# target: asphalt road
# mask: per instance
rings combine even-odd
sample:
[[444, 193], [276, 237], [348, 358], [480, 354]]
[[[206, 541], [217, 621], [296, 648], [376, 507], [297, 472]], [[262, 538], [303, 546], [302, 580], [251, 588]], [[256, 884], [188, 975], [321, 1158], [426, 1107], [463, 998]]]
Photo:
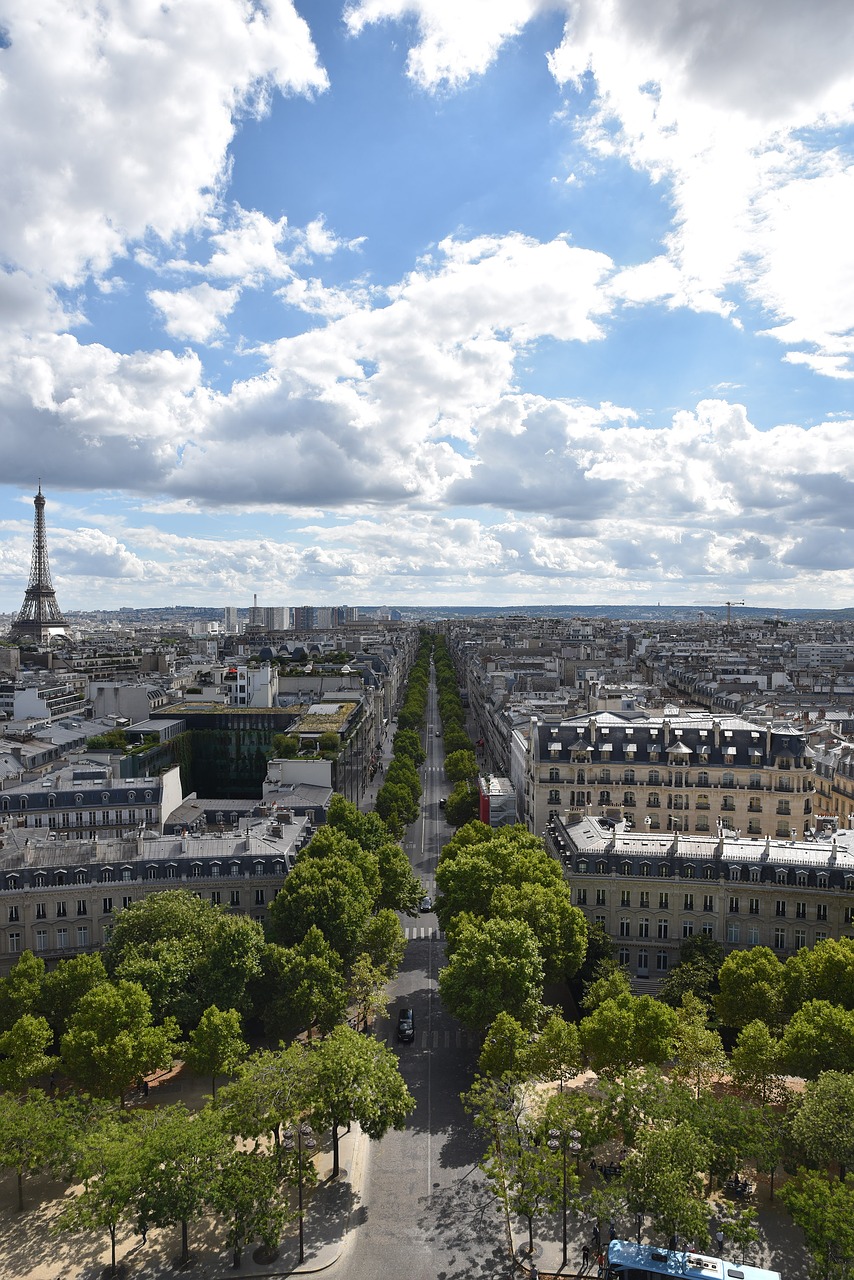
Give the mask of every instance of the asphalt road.
[[[437, 973], [443, 962], [444, 948], [433, 913], [401, 919], [408, 938], [403, 967], [391, 990], [389, 1017], [376, 1028], [398, 1055], [402, 1074], [417, 1104], [403, 1131], [389, 1133], [381, 1142], [369, 1144], [356, 1227], [332, 1274], [354, 1280], [402, 1277], [406, 1280], [453, 1280], [510, 1276], [506, 1230], [499, 1207], [476, 1166], [482, 1146], [458, 1097], [470, 1085], [479, 1049], [478, 1041], [443, 1010], [437, 994]], [[427, 760], [422, 768], [423, 792], [420, 820], [409, 829], [405, 843], [414, 869], [430, 896], [435, 896], [435, 868], [440, 849], [451, 833], [438, 802], [450, 790], [444, 776], [442, 742], [437, 736], [436, 689], [431, 671], [427, 723]], [[395, 1037], [397, 1009], [406, 1004], [414, 1009], [416, 1035], [412, 1044], [398, 1044]]]

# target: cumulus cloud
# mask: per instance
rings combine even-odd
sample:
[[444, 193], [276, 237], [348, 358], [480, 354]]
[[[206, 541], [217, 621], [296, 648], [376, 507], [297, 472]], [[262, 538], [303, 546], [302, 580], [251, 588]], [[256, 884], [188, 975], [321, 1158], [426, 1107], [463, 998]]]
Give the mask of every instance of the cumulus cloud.
[[9, 0], [4, 15], [8, 45], [3, 51], [0, 109], [10, 126], [0, 131], [0, 228], [0, 256], [33, 275], [53, 282], [74, 283], [87, 271], [99, 273], [149, 230], [165, 241], [192, 228], [214, 207], [238, 113], [264, 111], [272, 90], [309, 94], [325, 90], [328, 78], [318, 62], [307, 25], [289, 0], [258, 7], [239, 0], [189, 0], [174, 6], [146, 0], [131, 6], [108, 0], [94, 7], [77, 0], [45, 0], [35, 7], [22, 0]]
[[153, 306], [164, 315], [166, 331], [174, 337], [201, 344], [208, 343], [223, 331], [223, 317], [229, 315], [238, 301], [241, 291], [239, 286], [219, 290], [205, 282], [176, 291], [153, 290], [147, 295]]

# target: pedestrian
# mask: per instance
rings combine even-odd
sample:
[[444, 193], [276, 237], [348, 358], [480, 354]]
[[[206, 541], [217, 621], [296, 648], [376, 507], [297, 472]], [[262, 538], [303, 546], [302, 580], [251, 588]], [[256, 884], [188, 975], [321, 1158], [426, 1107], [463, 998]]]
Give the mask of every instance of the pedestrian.
[[722, 1254], [724, 1239], [724, 1234], [722, 1228], [719, 1226], [715, 1234], [715, 1238], [719, 1254]]
[[589, 1265], [590, 1253], [589, 1246], [585, 1244], [582, 1250], [582, 1267], [585, 1271]]
[[597, 1276], [602, 1277], [605, 1271], [605, 1253], [599, 1252], [597, 1259]]
[[593, 1225], [592, 1236], [592, 1242], [595, 1250], [598, 1254], [601, 1244], [601, 1238], [598, 1223]]
[[609, 1225], [609, 1239], [613, 1241], [617, 1237], [617, 1232], [614, 1220], [612, 1219]]

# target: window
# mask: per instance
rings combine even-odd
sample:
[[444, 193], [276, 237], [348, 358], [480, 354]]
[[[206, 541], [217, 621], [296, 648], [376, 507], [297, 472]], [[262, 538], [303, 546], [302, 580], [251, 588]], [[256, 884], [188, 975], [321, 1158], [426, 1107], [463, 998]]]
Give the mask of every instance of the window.
[[77, 940], [77, 946], [82, 948], [88, 946], [89, 938], [89, 933], [88, 926], [84, 925], [79, 925], [76, 930]]
[[749, 946], [756, 946], [760, 944], [760, 930], [758, 925], [754, 924], [749, 924], [747, 928], [747, 942]]
[[548, 804], [560, 804], [561, 801], [560, 792], [553, 789], [549, 791], [548, 798]]
[[265, 889], [255, 889], [255, 906], [261, 906], [265, 905]]
[[108, 915], [112, 913], [113, 909], [113, 901], [112, 897], [105, 897], [103, 900], [103, 905], [102, 914]]
[[625, 784], [635, 784], [635, 770], [632, 768], [625, 768], [623, 776], [623, 780]]
[[79, 869], [75, 871], [75, 883], [80, 884], [88, 883], [88, 875], [85, 869]]
[[76, 904], [76, 912], [77, 916], [84, 916], [88, 914], [88, 907], [86, 899], [79, 899]]
[[263, 861], [256, 861], [253, 865], [253, 870], [254, 874], [259, 876], [265, 874], [265, 865]]
[[709, 864], [704, 867], [704, 878], [710, 880], [715, 878], [715, 868], [714, 864]]
[[660, 940], [664, 940], [668, 938], [668, 923], [667, 919], [659, 919], [657, 923], [657, 935]]
[[15, 931], [7, 933], [7, 944], [9, 953], [18, 954], [21, 950], [21, 936], [20, 932]]
[[775, 915], [778, 917], [786, 917], [786, 904], [785, 900], [776, 900], [775, 907]]
[[67, 916], [67, 904], [64, 902], [58, 902], [56, 906], [56, 914], [57, 918], [63, 918]]
[[133, 898], [129, 896], [123, 896], [122, 901], [122, 909], [125, 910], [131, 906], [133, 902]]
[[68, 945], [68, 929], [64, 927], [61, 927], [56, 929], [56, 944], [58, 949], [65, 949]]
[[657, 971], [662, 972], [666, 971], [668, 968], [668, 955], [666, 951], [658, 951], [656, 957], [656, 965]]
[[729, 913], [739, 913], [740, 905], [740, 899], [736, 896], [730, 896], [729, 901]]
[[684, 920], [682, 926], [682, 935], [684, 939], [693, 936], [694, 928], [694, 921], [690, 920]]
[[780, 868], [776, 869], [776, 883], [779, 885], [783, 885], [787, 884], [788, 878], [787, 870]]
[[587, 902], [587, 892], [586, 888], [581, 888], [576, 890], [576, 903], [580, 906], [586, 906]]
[[623, 807], [632, 808], [636, 805], [635, 793], [631, 791], [625, 791], [623, 798]]
[[172, 879], [177, 878], [177, 868], [175, 864], [168, 864], [165, 868], [165, 874], [166, 878]]
[[727, 924], [727, 942], [731, 944], [737, 944], [740, 939], [740, 926], [738, 922], [734, 921], [729, 921]]
[[659, 894], [659, 910], [669, 910], [669, 895], [666, 891]]
[[549, 782], [560, 782], [560, 772], [558, 768], [552, 767], [549, 771]]
[[798, 949], [806, 946], [806, 931], [802, 929], [796, 929], [794, 932], [794, 945], [796, 949]]
[[637, 970], [639, 974], [647, 975], [648, 971], [649, 958], [647, 950], [639, 950], [637, 957]]
[[19, 921], [19, 906], [13, 906], [9, 908], [8, 915], [8, 923], [14, 923]]
[[797, 902], [795, 905], [795, 915], [797, 919], [807, 919], [807, 906], [806, 902]]
[[639, 905], [641, 909], [649, 909], [650, 901], [650, 895], [648, 891], [641, 891], [639, 895]]
[[240, 890], [232, 890], [230, 893], [230, 905], [234, 907], [240, 905]]
[[602, 915], [596, 915], [594, 918], [594, 923], [601, 926], [603, 930], [606, 928], [606, 917]]
[[702, 770], [697, 773], [697, 785], [701, 787], [707, 787], [709, 784], [709, 775], [707, 771]]
[[621, 917], [619, 924], [619, 936], [623, 938], [630, 937], [630, 919], [627, 917]]
[[791, 806], [789, 800], [779, 800], [776, 809], [777, 814], [788, 815], [791, 813]]
[[703, 922], [701, 928], [701, 932], [703, 936], [714, 938], [715, 934], [715, 927], [713, 922]]
[[601, 806], [606, 806], [611, 804], [610, 790], [600, 790], [598, 804]]
[[650, 873], [650, 865], [647, 861], [640, 864], [640, 873], [641, 877], [648, 877]]
[[656, 808], [660, 807], [660, 797], [658, 793], [653, 792], [648, 795], [647, 800], [647, 807]]
[[688, 879], [695, 879], [695, 868], [693, 864], [686, 864], [682, 870], [682, 877]]
[[156, 866], [149, 865], [146, 871], [147, 879], [152, 880], [156, 879], [158, 874], [158, 870]]
[[729, 771], [724, 771], [721, 776], [721, 786], [727, 788], [731, 788], [735, 786], [735, 780], [733, 772]]
[[669, 864], [665, 863], [658, 864], [658, 877], [668, 877], [670, 874], [670, 869]]
[[749, 878], [751, 883], [759, 883], [761, 880], [761, 876], [760, 867], [752, 866], [749, 870]]
[[694, 894], [685, 894], [683, 901], [683, 909], [687, 911], [694, 911]]
[[621, 966], [626, 967], [630, 961], [630, 955], [628, 949], [624, 948], [620, 948], [618, 955], [618, 961]]
[[102, 872], [101, 879], [103, 883], [112, 882], [114, 877], [112, 868], [105, 868]]
[[620, 903], [621, 907], [627, 908], [631, 906], [631, 892], [627, 890], [623, 890], [621, 893], [621, 899]]
[[132, 869], [129, 867], [123, 867], [121, 873], [121, 879], [126, 882], [132, 880]]
[[649, 928], [650, 922], [648, 918], [642, 918], [639, 920], [638, 931], [638, 938], [649, 938]]
[[714, 899], [712, 895], [703, 895], [703, 912], [714, 912]]
[[36, 903], [36, 920], [42, 920], [47, 918], [46, 903]]
[[211, 892], [211, 901], [212, 905], [220, 905], [221, 901], [221, 896], [220, 891], [215, 890]]
[[785, 949], [785, 928], [779, 927], [774, 929], [774, 948], [778, 950]]
[[728, 876], [731, 881], [737, 881], [741, 879], [741, 867], [739, 866], [731, 865], [728, 870]]
[[754, 797], [750, 797], [748, 805], [748, 811], [752, 813], [762, 813], [762, 806], [760, 800]]
[[816, 920], [820, 922], [827, 922], [827, 904], [818, 904], [816, 907]]
[[749, 914], [756, 915], [760, 915], [760, 900], [757, 898], [749, 898]]
[[607, 783], [611, 783], [611, 777], [610, 768], [604, 767], [600, 769], [599, 778], [600, 782]]
[[650, 785], [660, 785], [661, 778], [660, 777], [660, 773], [658, 769], [650, 769], [648, 779]]
[[47, 950], [47, 929], [41, 929], [36, 931], [35, 936], [35, 949], [37, 952]]
[[816, 876], [816, 887], [820, 889], [827, 889], [828, 879], [826, 873], [818, 873]]
[[827, 940], [827, 933], [822, 931], [816, 931], [815, 936], [815, 943], [817, 944]]
[[602, 889], [596, 889], [596, 906], [606, 906], [606, 890]]

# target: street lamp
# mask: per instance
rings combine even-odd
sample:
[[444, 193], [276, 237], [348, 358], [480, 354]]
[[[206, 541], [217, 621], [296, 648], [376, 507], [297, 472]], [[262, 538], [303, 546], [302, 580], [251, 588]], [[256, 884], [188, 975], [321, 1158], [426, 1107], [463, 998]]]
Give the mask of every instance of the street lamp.
[[293, 1152], [295, 1145], [298, 1153], [298, 1218], [299, 1240], [299, 1264], [304, 1263], [304, 1240], [302, 1154], [304, 1148], [309, 1151], [315, 1148], [317, 1144], [310, 1125], [305, 1121], [295, 1127], [295, 1131], [290, 1129], [285, 1130], [282, 1135], [282, 1143], [285, 1150]]
[[581, 1148], [579, 1140], [581, 1136], [579, 1130], [573, 1129], [566, 1131], [556, 1128], [549, 1128], [547, 1144], [553, 1152], [562, 1151], [562, 1268], [567, 1265], [567, 1167], [566, 1162], [567, 1150], [571, 1151], [576, 1157], [576, 1170], [578, 1174]]

